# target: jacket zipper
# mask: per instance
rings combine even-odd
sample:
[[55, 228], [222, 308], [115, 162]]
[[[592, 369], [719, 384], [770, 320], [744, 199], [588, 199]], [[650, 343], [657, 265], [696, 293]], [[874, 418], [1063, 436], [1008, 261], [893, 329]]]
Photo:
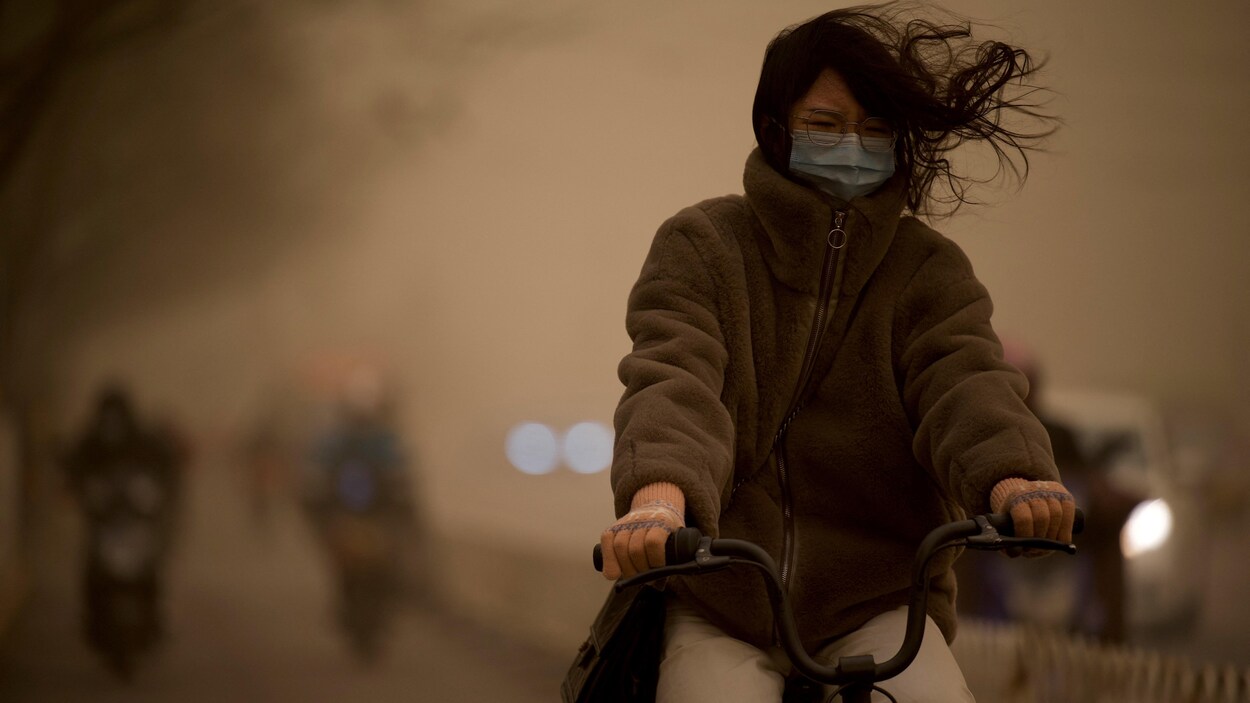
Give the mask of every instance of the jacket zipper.
[[792, 494], [784, 444], [789, 426], [802, 408], [803, 394], [810, 380], [821, 339], [827, 330], [828, 322], [836, 310], [837, 298], [831, 294], [840, 288], [843, 258], [840, 253], [847, 243], [848, 235], [844, 229], [847, 213], [838, 209], [834, 214], [832, 226], [828, 235], [816, 309], [799, 379], [790, 408], [775, 437], [774, 447], [777, 457], [777, 470], [782, 503], [783, 535], [780, 572], [783, 588], [788, 590], [794, 566], [795, 536]]

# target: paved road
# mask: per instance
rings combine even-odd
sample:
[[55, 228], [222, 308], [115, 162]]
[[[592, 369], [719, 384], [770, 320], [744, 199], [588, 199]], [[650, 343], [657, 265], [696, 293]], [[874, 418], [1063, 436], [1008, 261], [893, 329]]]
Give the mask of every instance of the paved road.
[[[133, 684], [121, 685], [101, 666], [79, 638], [76, 572], [78, 528], [68, 502], [50, 497], [36, 532], [39, 546], [31, 596], [0, 646], [0, 700], [4, 703], [147, 701], [211, 702], [330, 701], [416, 701], [545, 703], [558, 700], [558, 683], [568, 660], [506, 641], [436, 611], [413, 608], [402, 614], [384, 660], [369, 669], [355, 663], [334, 628], [329, 607], [331, 591], [317, 551], [293, 511], [277, 513], [268, 530], [258, 531], [248, 519], [241, 497], [222, 471], [196, 479], [171, 576], [168, 606], [171, 639], [144, 664]], [[1240, 536], [1250, 529], [1250, 514], [1213, 530], [1204, 611], [1195, 632], [1175, 640], [1144, 642], [1149, 648], [1184, 655], [1200, 662], [1250, 666], [1248, 610], [1241, 606], [1250, 577]]]
[[42, 558], [35, 566], [31, 595], [0, 647], [0, 700], [6, 703], [142, 701], [218, 702], [283, 701], [448, 701], [465, 703], [506, 700], [524, 703], [555, 700], [564, 663], [548, 653], [534, 652], [430, 610], [411, 608], [402, 614], [382, 661], [367, 669], [353, 659], [332, 625], [329, 584], [316, 551], [293, 513], [279, 513], [266, 532], [258, 532], [248, 520], [230, 484], [220, 477], [195, 483], [167, 598], [170, 640], [143, 664], [133, 684], [118, 683], [97, 661], [80, 639], [75, 574], [78, 527], [66, 502], [53, 498], [36, 532]]

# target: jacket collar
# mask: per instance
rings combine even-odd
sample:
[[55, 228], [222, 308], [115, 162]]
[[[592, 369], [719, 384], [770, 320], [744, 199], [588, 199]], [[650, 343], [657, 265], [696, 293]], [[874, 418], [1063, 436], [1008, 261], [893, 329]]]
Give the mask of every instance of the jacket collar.
[[893, 239], [904, 206], [903, 177], [897, 173], [879, 189], [868, 195], [855, 198], [848, 203], [813, 188], [806, 187], [783, 176], [767, 164], [760, 150], [756, 147], [747, 159], [744, 176], [746, 199], [763, 226], [764, 235], [759, 242], [764, 256], [775, 276], [790, 287], [807, 292], [817, 292], [828, 236], [837, 210], [848, 213], [843, 228], [849, 237], [843, 253], [847, 258], [844, 263], [842, 297], [858, 294], [882, 260]]

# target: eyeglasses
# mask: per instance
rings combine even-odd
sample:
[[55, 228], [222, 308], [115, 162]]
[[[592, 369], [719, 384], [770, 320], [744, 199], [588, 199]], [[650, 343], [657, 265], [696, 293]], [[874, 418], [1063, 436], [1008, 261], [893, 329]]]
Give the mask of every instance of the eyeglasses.
[[849, 133], [858, 134], [864, 149], [875, 151], [888, 151], [893, 148], [896, 140], [896, 134], [891, 124], [883, 118], [871, 117], [859, 122], [848, 121], [844, 114], [830, 110], [814, 110], [806, 114], [793, 116], [804, 122], [804, 129], [795, 135], [804, 134], [812, 143], [824, 146], [836, 145]]

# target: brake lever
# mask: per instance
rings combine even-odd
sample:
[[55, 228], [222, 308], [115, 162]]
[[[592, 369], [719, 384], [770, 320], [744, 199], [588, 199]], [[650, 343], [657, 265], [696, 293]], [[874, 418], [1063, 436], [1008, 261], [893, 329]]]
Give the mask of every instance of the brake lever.
[[1003, 537], [993, 525], [982, 515], [977, 515], [973, 519], [981, 531], [977, 534], [965, 538], [964, 544], [967, 548], [989, 550], [996, 550], [1001, 548]]
[[714, 557], [709, 564], [702, 564], [694, 562], [690, 562], [653, 568], [633, 576], [621, 579], [615, 583], [614, 588], [618, 592], [634, 586], [672, 576], [707, 572], [722, 569], [731, 565], [731, 557]]
[[1055, 551], [1061, 551], [1074, 556], [1078, 551], [1074, 544], [1041, 538], [1028, 538], [1004, 537], [984, 516], [978, 515], [974, 519], [981, 531], [979, 534], [967, 537], [964, 542], [965, 547], [972, 549], [999, 551], [1010, 547], [1033, 548]]
[[618, 580], [614, 587], [617, 592], [633, 586], [671, 576], [714, 571], [729, 567], [733, 561], [732, 557], [713, 555], [710, 550], [712, 539], [706, 536], [702, 536], [699, 541], [691, 560], [680, 563], [653, 568], [630, 577]]
[[1003, 538], [1001, 543], [1004, 548], [1010, 547], [1033, 548], [1054, 551], [1060, 551], [1072, 555], [1077, 554], [1077, 548], [1074, 544], [1041, 538]]

